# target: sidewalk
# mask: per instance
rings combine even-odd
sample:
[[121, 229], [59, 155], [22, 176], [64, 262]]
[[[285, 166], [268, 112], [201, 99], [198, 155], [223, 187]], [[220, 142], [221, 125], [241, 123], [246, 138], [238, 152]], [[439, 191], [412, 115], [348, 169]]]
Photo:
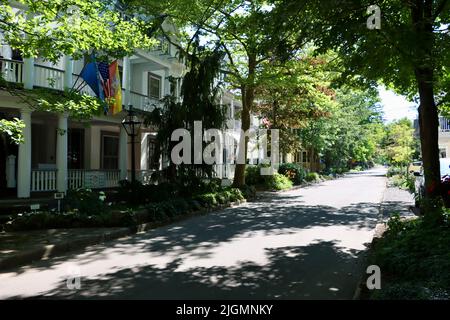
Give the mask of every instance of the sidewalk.
[[84, 229], [57, 229], [0, 233], [0, 270], [16, 267], [35, 261], [48, 259], [49, 257], [64, 253], [68, 251], [83, 248], [87, 246], [126, 236], [132, 233], [132, 230], [128, 228], [88, 228]]

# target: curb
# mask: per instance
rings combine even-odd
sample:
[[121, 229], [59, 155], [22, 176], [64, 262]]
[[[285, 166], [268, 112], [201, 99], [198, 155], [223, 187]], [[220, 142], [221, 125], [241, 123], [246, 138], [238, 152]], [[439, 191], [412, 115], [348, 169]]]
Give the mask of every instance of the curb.
[[89, 246], [94, 245], [140, 233], [143, 233], [156, 228], [168, 225], [195, 217], [229, 208], [237, 207], [247, 202], [245, 199], [230, 203], [216, 206], [217, 207], [203, 209], [178, 217], [170, 222], [162, 223], [144, 223], [128, 227], [121, 228], [113, 231], [106, 231], [103, 233], [72, 241], [68, 240], [56, 243], [57, 244], [43, 245], [38, 248], [24, 251], [2, 259], [0, 259], [0, 272], [10, 269], [33, 263], [37, 261], [46, 260], [52, 257], [56, 257], [75, 250], [83, 249]]
[[[383, 234], [386, 229], [384, 221], [383, 223], [384, 209], [383, 205], [385, 201], [385, 195], [387, 191], [388, 185], [388, 180], [386, 180], [385, 189], [382, 194], [380, 202], [378, 215], [377, 219], [377, 223], [375, 226], [373, 236], [369, 246], [366, 253], [370, 252], [370, 251], [377, 239], [381, 238]], [[367, 274], [363, 273], [360, 278], [357, 284], [352, 300], [361, 300], [361, 296], [362, 290], [361, 288], [365, 287], [366, 283], [366, 275]], [[364, 264], [367, 268], [367, 261], [364, 261]]]

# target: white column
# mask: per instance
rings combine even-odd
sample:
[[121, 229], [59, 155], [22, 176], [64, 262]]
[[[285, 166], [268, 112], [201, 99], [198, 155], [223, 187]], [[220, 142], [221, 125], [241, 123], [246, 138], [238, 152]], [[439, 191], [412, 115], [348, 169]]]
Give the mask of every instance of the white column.
[[34, 58], [25, 58], [24, 61], [23, 73], [24, 79], [23, 77], [24, 84], [24, 88], [27, 89], [33, 89], [34, 83], [35, 74], [34, 73]]
[[57, 192], [67, 192], [67, 170], [68, 166], [67, 162], [68, 144], [68, 135], [67, 131], [68, 127], [67, 114], [58, 114], [57, 144], [56, 149], [56, 155], [57, 177]]
[[119, 149], [119, 163], [120, 175], [120, 179], [123, 180], [127, 178], [128, 168], [128, 136], [125, 129], [121, 126], [120, 128]]
[[123, 103], [126, 107], [130, 104], [130, 100], [131, 80], [131, 64], [130, 59], [128, 56], [123, 58], [123, 77], [122, 82], [124, 90], [124, 96]]
[[164, 97], [168, 95], [170, 95], [170, 82], [169, 80], [170, 72], [168, 68], [165, 69], [164, 82]]
[[73, 85], [73, 61], [71, 57], [66, 55], [64, 58], [65, 59], [64, 63], [65, 67], [64, 80], [64, 88], [67, 89], [71, 89]]
[[31, 178], [31, 145], [32, 141], [31, 134], [31, 110], [21, 110], [21, 120], [24, 122], [25, 126], [23, 129], [23, 134], [24, 142], [19, 145], [18, 160], [18, 167], [17, 190], [17, 198], [30, 198]]

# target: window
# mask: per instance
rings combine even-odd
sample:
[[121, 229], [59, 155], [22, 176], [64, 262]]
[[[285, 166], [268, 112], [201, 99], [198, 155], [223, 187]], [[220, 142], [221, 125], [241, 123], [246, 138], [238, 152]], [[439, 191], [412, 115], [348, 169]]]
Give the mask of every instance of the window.
[[148, 93], [149, 97], [157, 99], [160, 99], [161, 91], [161, 77], [159, 77], [153, 74], [149, 73], [148, 82]]
[[119, 147], [119, 136], [112, 134], [102, 134], [102, 169], [116, 170], [118, 169]]
[[447, 156], [446, 148], [441, 148], [439, 149], [440, 157], [441, 158], [446, 158]]
[[152, 137], [148, 136], [147, 139], [147, 148], [148, 159], [147, 157], [148, 165], [148, 169], [158, 169], [159, 165], [159, 162], [157, 158], [156, 159], [157, 149], [156, 150], [157, 146], [156, 140]]

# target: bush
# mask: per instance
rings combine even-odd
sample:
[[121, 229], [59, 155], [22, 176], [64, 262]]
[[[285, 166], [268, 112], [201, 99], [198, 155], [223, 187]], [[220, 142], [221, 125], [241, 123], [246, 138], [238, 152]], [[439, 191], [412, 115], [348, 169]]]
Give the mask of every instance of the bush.
[[415, 177], [411, 175], [408, 176], [404, 175], [392, 175], [390, 179], [390, 183], [391, 185], [402, 189], [407, 190], [411, 193], [415, 193]]
[[312, 182], [319, 181], [320, 179], [320, 178], [319, 174], [315, 172], [311, 172], [306, 175], [305, 180], [308, 182]]
[[388, 177], [391, 177], [395, 175], [405, 175], [407, 170], [400, 167], [392, 166], [391, 165], [388, 169], [387, 174]]
[[301, 166], [295, 163], [284, 163], [279, 166], [278, 172], [283, 175], [287, 177], [292, 181], [294, 185], [300, 185], [306, 177], [306, 173], [305, 169]]
[[406, 221], [400, 220], [399, 215], [394, 215], [388, 222], [389, 229], [385, 232], [384, 236], [375, 243], [369, 259], [370, 264], [375, 264], [379, 266], [389, 281], [391, 288], [386, 290], [382, 289], [383, 296], [390, 295], [394, 297], [404, 293], [406, 297], [421, 298], [422, 294], [416, 297], [411, 292], [411, 288], [407, 283], [414, 283], [414, 288], [428, 288], [433, 292], [440, 289], [449, 290], [450, 286], [450, 253], [448, 249], [450, 246], [450, 226], [444, 222], [439, 225], [428, 225], [423, 218]]
[[246, 168], [245, 177], [245, 181], [247, 185], [260, 185], [264, 183], [264, 179], [262, 175], [261, 177], [260, 171], [261, 167], [260, 165], [256, 166], [252, 166], [248, 165]]
[[293, 184], [290, 179], [283, 175], [278, 173], [274, 173], [274, 175], [265, 176], [265, 182], [264, 184], [265, 188], [272, 190], [283, 190], [287, 189], [292, 188]]
[[90, 189], [79, 189], [75, 190], [69, 190], [67, 194], [66, 201], [67, 211], [73, 211], [75, 210], [82, 214], [89, 215], [98, 215], [106, 212], [108, 207], [105, 202], [106, 198], [105, 193], [101, 191], [99, 192], [95, 192]]

